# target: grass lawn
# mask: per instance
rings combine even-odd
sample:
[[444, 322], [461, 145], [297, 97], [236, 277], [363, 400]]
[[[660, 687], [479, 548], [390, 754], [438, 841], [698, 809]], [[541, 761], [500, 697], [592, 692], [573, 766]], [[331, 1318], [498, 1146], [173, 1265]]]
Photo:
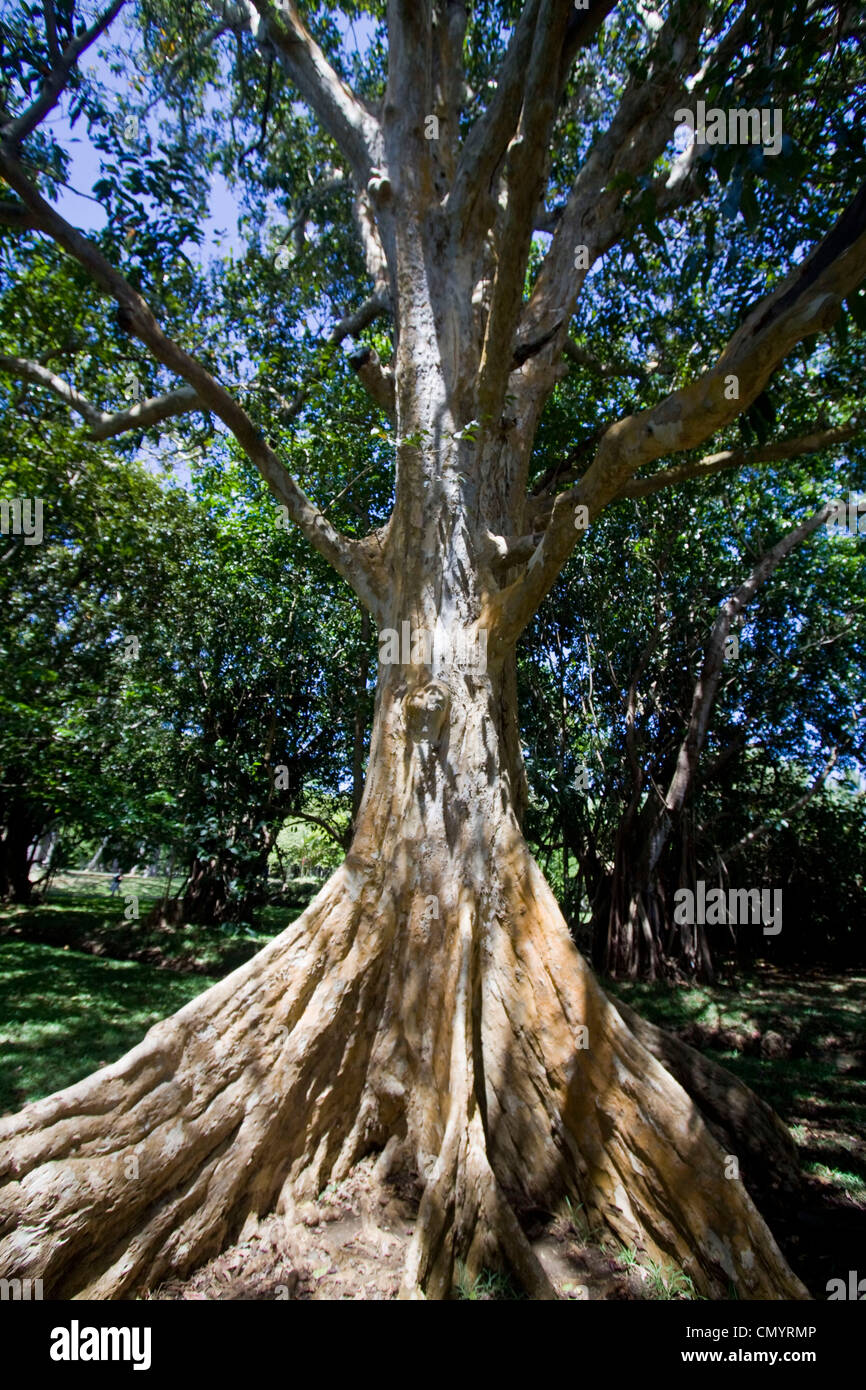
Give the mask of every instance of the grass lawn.
[[8, 939], [0, 941], [0, 1113], [14, 1112], [26, 1103], [69, 1085], [121, 1055], [140, 1042], [149, 1027], [190, 1000], [214, 981], [201, 975], [177, 974], [127, 961], [102, 959], [61, 948]]
[[[789, 971], [765, 966], [758, 977], [739, 980], [735, 985], [678, 989], [663, 985], [619, 982], [609, 987], [651, 1021], [676, 1033], [726, 1066], [779, 1112], [792, 1128], [806, 1170], [825, 1177], [857, 1201], [866, 1201], [866, 975], [859, 971], [840, 977], [816, 970]], [[781, 1039], [781, 1056], [766, 1055], [768, 1032]]]
[[[6, 907], [0, 914], [0, 1113], [16, 1112], [24, 1104], [74, 1083], [100, 1066], [115, 1060], [141, 1041], [148, 1028], [239, 966], [298, 915], [322, 884], [314, 880], [299, 880], [285, 906], [264, 908], [257, 929], [186, 926], [148, 929], [141, 922], [163, 888], [160, 880], [126, 879], [117, 898], [109, 895], [110, 874], [64, 875], [49, 891], [45, 902], [31, 908]], [[123, 892], [138, 895], [140, 920], [126, 920]]]
[[[109, 894], [110, 874], [63, 875], [49, 890], [44, 902], [32, 907], [7, 907], [0, 909], [0, 939], [26, 940], [120, 960], [135, 960], [141, 963], [184, 972], [222, 975], [239, 966], [304, 910], [322, 884], [316, 879], [302, 879], [293, 883], [280, 906], [269, 906], [260, 911], [255, 929], [244, 926], [147, 926], [146, 917], [161, 895], [162, 881], [142, 878], [125, 878], [120, 893], [114, 897]], [[139, 916], [125, 916], [135, 908]]]
[[771, 1228], [790, 1262], [817, 1299], [826, 1298], [827, 1282], [861, 1266], [866, 1232], [866, 1008], [866, 975], [860, 970], [840, 976], [817, 969], [784, 970], [764, 964], [756, 975], [727, 986], [676, 988], [661, 984], [626, 983], [606, 984], [651, 1021], [669, 1030], [737, 1075], [777, 1111], [793, 1132], [805, 1178], [802, 1201], [772, 1215]]

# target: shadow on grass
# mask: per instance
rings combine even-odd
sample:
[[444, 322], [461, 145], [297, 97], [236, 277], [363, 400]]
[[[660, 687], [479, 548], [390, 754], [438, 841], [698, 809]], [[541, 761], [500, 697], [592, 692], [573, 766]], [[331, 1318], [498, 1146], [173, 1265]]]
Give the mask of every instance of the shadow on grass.
[[840, 977], [821, 970], [787, 971], [767, 965], [755, 976], [729, 985], [678, 987], [660, 983], [605, 981], [605, 987], [631, 1004], [637, 1011], [730, 1070], [774, 1108], [792, 1130], [805, 1178], [802, 1207], [775, 1214], [770, 1225], [790, 1261], [816, 1298], [826, 1298], [826, 1281], [861, 1265], [866, 1231], [866, 1041], [864, 1034], [866, 978], [859, 970]]
[[39, 944], [6, 940], [0, 942], [0, 1113], [15, 1112], [25, 1104], [71, 1084], [117, 1058], [141, 1041], [150, 1026], [184, 1005], [214, 981], [206, 977], [176, 974], [131, 962], [101, 959]]
[[[140, 963], [182, 973], [221, 975], [240, 966], [299, 915], [322, 885], [317, 880], [300, 880], [290, 885], [279, 904], [265, 907], [257, 914], [255, 928], [232, 923], [221, 926], [192, 924], [147, 926], [145, 918], [160, 896], [160, 884], [155, 880], [125, 879], [122, 893], [112, 898], [108, 891], [109, 875], [82, 875], [79, 879], [68, 876], [48, 891], [45, 901], [30, 907], [6, 907], [0, 910], [0, 938], [68, 948], [95, 956]], [[125, 895], [134, 895], [138, 918], [126, 918], [128, 899]]]

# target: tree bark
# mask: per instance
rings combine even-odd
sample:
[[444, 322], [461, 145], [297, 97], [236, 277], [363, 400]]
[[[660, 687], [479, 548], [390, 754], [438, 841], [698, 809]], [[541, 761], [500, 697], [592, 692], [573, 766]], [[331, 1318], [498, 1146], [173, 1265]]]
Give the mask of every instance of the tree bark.
[[458, 1259], [473, 1273], [504, 1263], [536, 1297], [552, 1291], [519, 1223], [522, 1211], [570, 1194], [624, 1241], [641, 1240], [654, 1258], [675, 1261], [709, 1296], [805, 1297], [742, 1184], [725, 1177], [725, 1155], [688, 1095], [607, 1000], [569, 937], [564, 920], [519, 831], [504, 754], [511, 736], [503, 725], [503, 669], [477, 672], [381, 665], [369, 774], [351, 853], [301, 918], [243, 967], [149, 1031], [141, 1045], [103, 1071], [0, 1122], [0, 1273], [42, 1278], [48, 1298], [118, 1298], [196, 1266], [240, 1230], [247, 1218], [312, 1196], [370, 1151], [387, 1149], [387, 1165], [417, 1173], [423, 1188], [404, 1284], [405, 1296], [447, 1296]]

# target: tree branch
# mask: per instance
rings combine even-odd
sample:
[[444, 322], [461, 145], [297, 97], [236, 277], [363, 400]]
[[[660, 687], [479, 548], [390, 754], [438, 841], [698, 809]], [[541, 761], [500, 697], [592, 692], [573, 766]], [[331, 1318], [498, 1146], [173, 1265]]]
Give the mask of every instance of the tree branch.
[[[646, 79], [631, 78], [608, 129], [595, 144], [576, 177], [521, 320], [517, 345], [540, 338], [558, 323], [568, 324], [589, 266], [621, 236], [624, 223], [622, 212], [624, 188], [610, 186], [616, 174], [637, 175], [650, 168], [673, 134], [673, 111], [683, 98], [685, 78], [697, 54], [702, 26], [710, 7], [703, 2], [673, 7], [651, 50], [652, 65]], [[575, 247], [586, 246], [588, 266], [575, 266]]]
[[649, 477], [630, 481], [617, 493], [617, 499], [643, 497], [666, 487], [695, 478], [709, 476], [724, 470], [783, 460], [818, 451], [846, 441], [855, 436], [863, 426], [859, 417], [842, 426], [815, 431], [806, 435], [754, 448], [728, 450], [707, 456], [696, 462], [664, 470]]
[[345, 853], [348, 848], [346, 833], [342, 834], [332, 826], [323, 818], [311, 813], [297, 811], [290, 814], [289, 819], [301, 821], [312, 824], [323, 830], [341, 849]]
[[267, 40], [278, 54], [289, 76], [324, 128], [350, 161], [358, 188], [364, 188], [378, 159], [381, 146], [381, 134], [378, 122], [337, 74], [305, 26], [293, 0], [240, 0], [239, 9], [246, 12], [250, 29], [257, 41]]
[[557, 496], [542, 543], [533, 556], [525, 575], [493, 600], [502, 618], [501, 641], [513, 642], [555, 580], [576, 539], [573, 506], [583, 505], [591, 521], [622, 489], [641, 466], [672, 451], [693, 448], [733, 421], [760, 394], [773, 372], [796, 343], [832, 326], [844, 299], [866, 275], [866, 189], [864, 185], [836, 225], [777, 289], [754, 307], [732, 337], [714, 366], [697, 380], [669, 395], [655, 407], [619, 420], [603, 433], [594, 461], [576, 488]]
[[[806, 806], [815, 796], [826, 781], [837, 760], [838, 750], [834, 747], [828, 760], [819, 772], [808, 790], [785, 809], [782, 814], [782, 819], [788, 819]], [[724, 864], [741, 853], [759, 838], [775, 827], [775, 817], [773, 821], [765, 821], [719, 856]]]
[[387, 415], [392, 424], [396, 421], [395, 379], [393, 369], [389, 366], [383, 366], [375, 349], [366, 345], [349, 355], [349, 363], [356, 375], [372, 398]]
[[375, 543], [353, 540], [339, 533], [299, 487], [237, 400], [196, 359], [163, 333], [146, 301], [138, 294], [119, 271], [106, 260], [97, 246], [68, 223], [40, 194], [7, 144], [0, 145], [0, 172], [27, 207], [39, 215], [49, 233], [124, 310], [130, 332], [140, 339], [161, 364], [185, 380], [204, 406], [222, 420], [259, 471], [272, 492], [309, 541], [355, 591], [374, 615], [378, 614], [384, 581]]
[[[540, 10], [539, 0], [527, 0], [512, 34], [494, 94], [485, 111], [475, 122], [464, 142], [453, 184], [445, 204], [454, 219], [455, 235], [462, 240], [471, 224], [477, 234], [483, 234], [492, 224], [495, 213], [492, 183], [518, 125], [525, 100], [525, 88]], [[557, 61], [549, 69], [557, 74], [553, 92], [556, 105], [577, 51], [592, 39], [618, 0], [589, 0], [588, 8], [578, 11], [572, 4]]]
[[[662, 816], [676, 814], [682, 807], [691, 786], [700, 753], [704, 745], [725, 659], [725, 645], [734, 619], [742, 614], [759, 590], [786, 556], [823, 525], [834, 513], [834, 503], [826, 503], [805, 521], [793, 528], [763, 555], [746, 580], [721, 607], [707, 643], [701, 672], [695, 687], [687, 729], [678, 753], [676, 767], [661, 809]], [[660, 844], [650, 867], [654, 868], [661, 850]]]
[[366, 189], [358, 189], [354, 202], [354, 215], [364, 253], [367, 269], [374, 286], [374, 294], [381, 297], [388, 297], [392, 292], [389, 265], [371, 201]]
[[0, 203], [0, 225], [12, 227], [18, 230], [44, 230], [41, 220], [27, 209], [23, 204], [4, 201]]
[[16, 147], [35, 129], [56, 104], [66, 87], [79, 58], [105, 30], [118, 14], [126, 0], [113, 0], [111, 6], [96, 20], [92, 26], [72, 39], [53, 64], [50, 72], [42, 85], [39, 96], [24, 113], [0, 127], [0, 140]]
[[[299, 388], [291, 402], [286, 402], [280, 418], [287, 423], [297, 416], [306, 400], [312, 387], [323, 378], [335, 349], [349, 336], [353, 337], [377, 318], [389, 313], [389, 299], [385, 296], [373, 295], [356, 310], [351, 312], [338, 321], [327, 338], [324, 359], [321, 364]], [[383, 404], [372, 387], [373, 373], [366, 377], [359, 373], [359, 378], [379, 405]], [[357, 354], [350, 354], [349, 363], [354, 366], [353, 357]]]
[[485, 111], [475, 122], [463, 144], [452, 187], [445, 204], [453, 220], [456, 238], [465, 239], [471, 224], [479, 219], [481, 232], [492, 224], [495, 210], [491, 184], [517, 126], [522, 106], [523, 85], [532, 47], [541, 0], [527, 0], [511, 37], [494, 94]]
[[24, 358], [0, 355], [0, 369], [50, 390], [85, 420], [90, 427], [91, 439], [105, 440], [133, 429], [143, 429], [167, 419], [206, 408], [192, 388], [184, 387], [162, 395], [144, 400], [120, 412], [107, 413], [94, 406], [62, 378], [37, 362]]
[[0, 355], [0, 370], [20, 378], [49, 389], [85, 420], [93, 428], [98, 427], [107, 417], [64, 380], [44, 366], [30, 359], [4, 355]]
[[468, 0], [433, 0], [433, 29], [432, 68], [433, 112], [439, 120], [439, 156], [447, 178], [453, 180], [460, 137], [460, 116], [464, 90], [464, 48], [468, 14]]
[[560, 0], [540, 0], [523, 92], [523, 102], [516, 133], [509, 144], [504, 179], [506, 201], [496, 226], [497, 253], [478, 377], [478, 403], [481, 420], [497, 418], [511, 369], [508, 350], [503, 347], [512, 343], [521, 311], [524, 275], [530, 249], [535, 213], [544, 189], [548, 162], [538, 151], [547, 150], [556, 112], [557, 87], [550, 80], [551, 71], [557, 72], [571, 10], [565, 9]]

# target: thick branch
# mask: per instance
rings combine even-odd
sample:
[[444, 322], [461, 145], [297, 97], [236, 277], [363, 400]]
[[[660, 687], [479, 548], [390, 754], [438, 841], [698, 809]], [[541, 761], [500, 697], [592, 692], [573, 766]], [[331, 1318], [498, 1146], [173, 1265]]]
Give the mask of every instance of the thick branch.
[[364, 346], [349, 356], [349, 363], [368, 393], [386, 414], [393, 424], [396, 419], [395, 381], [393, 370], [390, 366], [383, 366], [374, 348]]
[[364, 253], [367, 268], [374, 286], [374, 294], [379, 297], [387, 297], [392, 291], [388, 261], [371, 201], [366, 189], [361, 189], [356, 194], [353, 207], [355, 219]]
[[375, 615], [378, 611], [381, 580], [376, 564], [376, 544], [352, 540], [339, 533], [299, 487], [236, 399], [199, 362], [165, 334], [159, 326], [148, 304], [104, 257], [98, 247], [59, 215], [34, 187], [8, 146], [0, 146], [0, 172], [24, 203], [42, 218], [53, 239], [86, 269], [94, 281], [124, 309], [130, 332], [141, 340], [161, 364], [187, 381], [204, 407], [221, 419], [253, 462], [275, 496], [308, 540], [346, 581]]
[[[722, 471], [780, 461], [829, 448], [855, 437], [861, 429], [863, 423], [858, 416], [844, 426], [816, 429], [805, 435], [747, 449], [733, 449], [706, 456], [697, 461], [662, 470], [647, 477], [631, 480], [620, 489], [615, 499], [640, 498], [685, 481], [710, 476]], [[550, 517], [556, 498], [552, 490], [557, 482], [568, 483], [580, 476], [574, 465], [601, 436], [602, 430], [596, 432], [572, 451], [561, 463], [548, 469], [527, 499], [527, 518], [537, 523], [546, 522]]]
[[49, 369], [30, 359], [4, 355], [0, 355], [0, 370], [20, 378], [49, 389], [85, 420], [94, 429], [102, 424], [107, 417], [64, 380]]
[[20, 230], [43, 230], [42, 222], [36, 215], [31, 213], [23, 204], [3, 201], [0, 205], [0, 224]]
[[464, 50], [468, 13], [468, 0], [433, 0], [433, 110], [440, 121], [439, 157], [448, 179], [453, 180], [459, 140], [459, 124], [464, 92]]
[[[673, 131], [673, 113], [684, 92], [684, 80], [696, 57], [701, 30], [709, 6], [703, 3], [674, 7], [652, 48], [653, 61], [647, 78], [631, 79], [609, 128], [596, 143], [577, 176], [521, 320], [518, 344], [539, 339], [557, 324], [568, 324], [589, 266], [614, 243], [624, 227], [622, 208], [625, 189], [609, 187], [616, 174], [637, 175], [650, 168], [668, 142]], [[575, 247], [587, 247], [586, 264], [575, 265]]]
[[446, 205], [453, 218], [456, 238], [464, 238], [478, 211], [482, 231], [491, 225], [495, 211], [491, 187], [494, 175], [503, 159], [520, 117], [523, 88], [541, 0], [527, 0], [511, 37], [494, 94], [483, 114], [477, 119], [464, 142], [453, 184]]
[[495, 570], [501, 572], [513, 566], [527, 562], [543, 537], [543, 533], [531, 533], [518, 537], [507, 537], [496, 534], [488, 530], [483, 538], [485, 549], [485, 560]]
[[505, 207], [497, 222], [496, 239], [497, 254], [479, 373], [478, 402], [481, 419], [497, 417], [512, 364], [504, 347], [512, 344], [521, 310], [524, 274], [530, 248], [535, 214], [547, 177], [547, 160], [538, 153], [547, 149], [556, 113], [557, 86], [550, 81], [551, 71], [557, 72], [570, 12], [555, 0], [541, 0], [525, 82], [522, 108], [516, 134], [509, 144], [505, 176]]
[[[465, 237], [469, 224], [474, 224], [476, 233], [483, 233], [491, 225], [495, 212], [492, 184], [517, 127], [526, 96], [525, 87], [540, 8], [539, 0], [527, 0], [511, 37], [494, 94], [485, 111], [475, 122], [464, 143], [447, 205], [454, 218], [455, 232], [459, 238]], [[572, 6], [557, 61], [550, 70], [559, 74], [553, 94], [557, 101], [577, 51], [592, 39], [617, 0], [589, 0], [588, 7], [579, 11]]]
[[699, 379], [674, 392], [653, 408], [621, 419], [604, 432], [594, 462], [575, 489], [557, 496], [544, 537], [523, 578], [495, 598], [503, 617], [502, 641], [514, 641], [553, 583], [576, 540], [574, 505], [586, 506], [590, 521], [620, 492], [641, 466], [674, 450], [692, 449], [730, 423], [759, 396], [773, 372], [798, 341], [829, 328], [839, 313], [842, 301], [866, 276], [866, 187], [862, 188], [834, 228], [791, 275], [749, 313], [713, 367]]

